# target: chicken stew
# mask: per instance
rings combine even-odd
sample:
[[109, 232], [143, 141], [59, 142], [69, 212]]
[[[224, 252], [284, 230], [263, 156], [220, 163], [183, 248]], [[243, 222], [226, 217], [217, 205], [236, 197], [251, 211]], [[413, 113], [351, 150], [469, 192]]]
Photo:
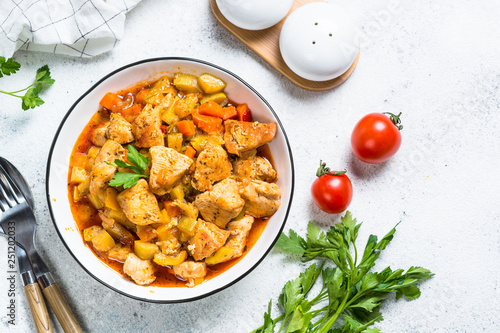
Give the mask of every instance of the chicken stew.
[[254, 121], [247, 105], [232, 102], [224, 92], [225, 82], [209, 73], [198, 76], [179, 73], [172, 77], [165, 76], [153, 82], [145, 82], [116, 93], [107, 93], [100, 102], [102, 107], [96, 112], [81, 134], [73, 149], [68, 177], [69, 198], [73, 214], [85, 241], [98, 257], [108, 265], [139, 285], [172, 286], [194, 286], [227, 270], [249, 251], [265, 227], [268, 218], [279, 209], [281, 194], [276, 182], [278, 176], [273, 166], [272, 159], [267, 143], [272, 142], [277, 130], [277, 123], [261, 123]]

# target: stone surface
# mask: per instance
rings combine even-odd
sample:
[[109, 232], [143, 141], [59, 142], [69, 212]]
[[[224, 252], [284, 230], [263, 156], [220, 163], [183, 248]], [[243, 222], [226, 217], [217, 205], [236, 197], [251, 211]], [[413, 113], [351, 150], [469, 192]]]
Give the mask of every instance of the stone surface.
[[[218, 64], [236, 73], [256, 88], [276, 110], [287, 131], [295, 160], [296, 178], [295, 197], [286, 227], [303, 234], [308, 220], [318, 220], [324, 227], [339, 221], [339, 215], [329, 216], [318, 210], [311, 201], [309, 189], [320, 159], [337, 169], [347, 169], [355, 190], [350, 210], [364, 223], [359, 240], [363, 244], [370, 233], [383, 235], [401, 219], [395, 239], [381, 257], [377, 268], [419, 265], [431, 269], [437, 276], [422, 285], [422, 296], [413, 302], [389, 300], [383, 307], [385, 320], [377, 325], [383, 332], [498, 332], [500, 327], [498, 316], [500, 293], [500, 219], [499, 215], [500, 97], [500, 39], [499, 2], [491, 0], [478, 1], [369, 2], [356, 0], [340, 4], [355, 17], [362, 40], [360, 61], [351, 78], [335, 91], [309, 92], [294, 86], [220, 26], [211, 14], [208, 1], [161, 1], [143, 0], [127, 17], [125, 36], [112, 52], [90, 59], [79, 59], [40, 53], [18, 52], [14, 57], [23, 67], [16, 76], [0, 78], [0, 90], [10, 90], [31, 81], [37, 68], [49, 64], [57, 83], [42, 96], [46, 103], [35, 110], [22, 111], [19, 100], [0, 94], [0, 154], [16, 165], [32, 185], [39, 224], [37, 238], [38, 249], [52, 270], [86, 332], [247, 332], [261, 325], [269, 298], [276, 300], [284, 283], [306, 267], [274, 250], [252, 273], [232, 287], [202, 300], [183, 304], [161, 305], [135, 301], [112, 291], [91, 278], [75, 261], [61, 242], [50, 219], [45, 194], [46, 162], [53, 136], [61, 120], [74, 101], [104, 75], [123, 65], [142, 59], [161, 56], [181, 56], [197, 58]], [[350, 151], [350, 135], [355, 123], [366, 113], [403, 111], [403, 144], [397, 156], [382, 165], [367, 165], [355, 159]], [[18, 288], [16, 326], [7, 325], [7, 241], [0, 237], [0, 332], [22, 332], [35, 331], [24, 295]]]

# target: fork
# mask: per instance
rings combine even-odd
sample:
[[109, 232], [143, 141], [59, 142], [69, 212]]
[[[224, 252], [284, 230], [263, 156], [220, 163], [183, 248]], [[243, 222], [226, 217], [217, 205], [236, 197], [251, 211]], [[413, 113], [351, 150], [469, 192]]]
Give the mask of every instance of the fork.
[[34, 272], [45, 296], [52, 308], [65, 333], [74, 332], [83, 332], [61, 292], [50, 271], [39, 255], [34, 245], [34, 240], [36, 220], [30, 207], [19, 189], [2, 166], [0, 164], [0, 209], [3, 213], [0, 222], [4, 230], [9, 222], [15, 221], [15, 232], [16, 242], [22, 245], [27, 254]]

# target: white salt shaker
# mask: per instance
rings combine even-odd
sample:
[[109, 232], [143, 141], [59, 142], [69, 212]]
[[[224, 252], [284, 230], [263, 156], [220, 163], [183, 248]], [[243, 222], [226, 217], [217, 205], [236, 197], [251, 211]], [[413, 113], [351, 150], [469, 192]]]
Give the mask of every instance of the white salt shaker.
[[316, 81], [327, 81], [340, 76], [350, 68], [356, 58], [359, 47], [354, 27], [348, 14], [338, 7], [332, 4], [319, 2], [307, 4], [297, 9], [289, 15], [282, 28], [279, 41], [282, 57], [290, 69], [298, 75], [306, 79]]
[[247, 30], [260, 30], [268, 28], [280, 22], [289, 12], [293, 3], [293, 0], [216, 0], [217, 6], [226, 19], [238, 27]]

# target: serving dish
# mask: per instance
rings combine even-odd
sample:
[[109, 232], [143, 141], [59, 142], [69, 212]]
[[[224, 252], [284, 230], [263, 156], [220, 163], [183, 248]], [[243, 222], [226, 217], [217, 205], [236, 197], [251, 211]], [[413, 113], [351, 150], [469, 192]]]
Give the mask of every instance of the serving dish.
[[[284, 226], [291, 205], [294, 183], [293, 160], [289, 144], [283, 127], [273, 109], [257, 91], [236, 75], [218, 66], [199, 60], [184, 58], [155, 58], [141, 61], [122, 67], [104, 77], [79, 98], [68, 111], [57, 131], [48, 157], [46, 189], [50, 212], [58, 234], [69, 251], [81, 266], [94, 278], [115, 291], [136, 299], [153, 302], [164, 303], [186, 302], [208, 296], [233, 284], [242, 278], [258, 265], [272, 248]], [[71, 213], [67, 190], [67, 171], [69, 167], [69, 160], [74, 144], [84, 127], [98, 108], [100, 99], [107, 91], [117, 91], [143, 80], [150, 80], [165, 75], [172, 75], [178, 72], [199, 75], [206, 73], [215, 75], [227, 82], [226, 91], [229, 97], [236, 102], [244, 102], [248, 104], [255, 120], [263, 122], [276, 122], [278, 126], [278, 133], [269, 147], [273, 155], [274, 165], [279, 175], [278, 184], [282, 193], [280, 209], [272, 216], [257, 242], [244, 258], [224, 273], [193, 288], [165, 288], [150, 286], [139, 286], [125, 279], [119, 274], [99, 260], [85, 244]]]

